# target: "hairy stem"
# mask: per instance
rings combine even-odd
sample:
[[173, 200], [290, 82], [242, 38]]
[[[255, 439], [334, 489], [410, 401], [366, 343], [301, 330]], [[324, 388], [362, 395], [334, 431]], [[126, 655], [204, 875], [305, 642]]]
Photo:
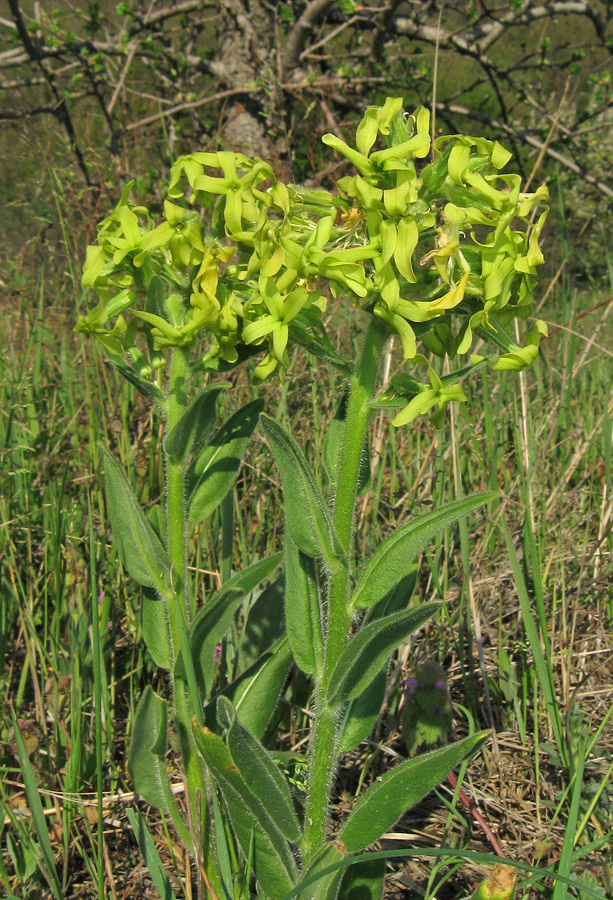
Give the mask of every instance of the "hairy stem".
[[324, 846], [330, 794], [336, 765], [337, 723], [337, 710], [330, 706], [327, 700], [327, 688], [333, 671], [349, 637], [351, 620], [349, 611], [351, 563], [354, 543], [354, 516], [361, 459], [371, 413], [368, 404], [375, 392], [380, 357], [389, 333], [388, 325], [378, 319], [372, 319], [365, 337], [362, 353], [355, 372], [350, 381], [350, 389], [334, 507], [334, 525], [346, 559], [332, 577], [329, 586], [328, 621], [323, 675], [317, 687], [317, 706], [311, 741], [311, 754], [303, 849], [305, 864]]
[[[195, 614], [194, 602], [191, 595], [187, 564], [187, 521], [184, 478], [184, 460], [166, 455], [167, 525], [168, 551], [172, 566], [172, 592], [167, 605], [174, 657], [181, 653], [193, 713], [200, 725], [204, 724], [187, 629]], [[189, 364], [188, 351], [182, 348], [176, 348], [173, 355], [167, 409], [166, 434], [170, 433], [181, 418], [187, 407], [188, 397]]]
[[[201, 726], [205, 723], [187, 629], [195, 617], [196, 609], [187, 566], [187, 515], [185, 489], [185, 460], [165, 454], [166, 488], [167, 534], [168, 553], [172, 564], [172, 591], [167, 602], [167, 606], [174, 658], [171, 673], [173, 684], [173, 704], [176, 729], [180, 739], [182, 762], [187, 788], [189, 826], [187, 830], [199, 866], [210, 883], [221, 890], [215, 857], [208, 805], [209, 786], [206, 772], [197, 752], [192, 732], [192, 718]], [[189, 351], [182, 348], [174, 348], [167, 404], [166, 434], [170, 433], [180, 420], [187, 408], [189, 397]], [[174, 663], [180, 652], [183, 672], [180, 676]]]

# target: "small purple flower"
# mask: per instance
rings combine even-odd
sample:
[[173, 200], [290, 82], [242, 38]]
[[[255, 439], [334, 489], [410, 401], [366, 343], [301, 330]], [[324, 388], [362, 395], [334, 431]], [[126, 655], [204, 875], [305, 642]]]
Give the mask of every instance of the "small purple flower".
[[222, 647], [221, 644], [217, 644], [214, 650], [214, 654], [213, 661], [214, 659], [214, 664], [218, 664], [221, 658]]
[[100, 604], [104, 602], [105, 596], [105, 592], [103, 589], [99, 594], [97, 599]]
[[446, 691], [447, 689], [446, 681], [440, 680], [435, 683], [435, 688], [436, 688], [441, 691]]
[[407, 693], [412, 696], [415, 692], [419, 686], [419, 683], [416, 677], [410, 676], [405, 681], [405, 688]]

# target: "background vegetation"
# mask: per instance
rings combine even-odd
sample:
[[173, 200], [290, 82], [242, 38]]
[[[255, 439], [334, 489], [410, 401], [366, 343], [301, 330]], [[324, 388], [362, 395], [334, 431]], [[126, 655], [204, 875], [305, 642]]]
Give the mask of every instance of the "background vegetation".
[[[371, 547], [425, 506], [490, 486], [500, 492], [500, 505], [431, 546], [422, 566], [421, 597], [447, 600], [445, 616], [392, 665], [388, 703], [371, 739], [345, 760], [337, 811], [343, 816], [343, 792], [354, 793], [403, 753], [401, 679], [426, 659], [442, 662], [448, 674], [458, 732], [472, 720], [495, 733], [486, 754], [471, 763], [462, 796], [448, 784], [405, 818], [383, 847], [453, 846], [496, 853], [581, 878], [586, 890], [611, 894], [613, 640], [611, 577], [613, 369], [611, 223], [611, 4], [533, 2], [357, 5], [351, 0], [285, 4], [247, 2], [31, 4], [10, 0], [0, 20], [0, 179], [3, 253], [0, 268], [0, 497], [0, 896], [53, 897], [56, 884], [65, 897], [156, 897], [151, 877], [155, 854], [144, 864], [126, 816], [135, 805], [124, 765], [131, 715], [144, 685], [157, 677], [141, 654], [139, 593], [122, 571], [110, 539], [99, 469], [101, 443], [115, 448], [145, 503], [156, 503], [160, 490], [160, 423], [91, 347], [71, 333], [77, 309], [86, 304], [78, 273], [97, 220], [116, 202], [125, 179], [135, 178], [135, 194], [158, 199], [171, 160], [184, 150], [230, 146], [267, 155], [287, 178], [325, 184], [341, 167], [324, 160], [318, 137], [328, 129], [346, 137], [364, 107], [394, 93], [435, 107], [437, 131], [470, 131], [498, 138], [513, 150], [527, 180], [549, 182], [554, 213], [543, 245], [550, 277], [543, 278], [539, 314], [551, 324], [535, 369], [515, 379], [484, 375], [482, 393], [461, 406], [439, 434], [427, 423], [395, 433], [383, 416], [377, 427], [378, 465], [359, 509]], [[257, 438], [236, 486], [235, 569], [276, 548], [281, 522], [278, 484], [266, 448]], [[322, 365], [296, 356], [291, 388], [260, 387], [272, 415], [280, 409], [295, 433], [321, 454], [306, 423], [324, 424], [333, 414], [334, 376]], [[389, 897], [466, 897], [486, 871], [481, 864], [407, 858], [390, 864]], [[188, 859], [162, 823], [149, 816], [149, 826], [177, 897], [192, 896]], [[198, 533], [192, 549], [202, 590], [215, 586], [220, 556], [219, 524], [215, 519]], [[296, 680], [285, 693], [280, 747], [299, 747], [306, 721]], [[92, 611], [102, 634], [103, 683], [96, 685], [92, 645]], [[521, 889], [561, 898], [567, 887], [524, 877]], [[338, 343], [349, 348], [360, 323], [338, 314]], [[246, 376], [235, 384], [234, 403], [253, 391]], [[94, 688], [101, 689], [102, 717], [93, 716]]]

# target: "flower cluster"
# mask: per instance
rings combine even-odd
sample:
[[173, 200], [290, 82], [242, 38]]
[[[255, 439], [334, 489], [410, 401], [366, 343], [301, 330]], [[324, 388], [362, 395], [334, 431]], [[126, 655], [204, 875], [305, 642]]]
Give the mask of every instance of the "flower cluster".
[[[92, 333], [115, 360], [128, 354], [142, 377], [163, 364], [165, 348], [197, 346], [205, 368], [227, 368], [258, 351], [264, 354], [254, 372], [259, 380], [286, 369], [290, 342], [302, 343], [310, 351], [330, 347], [321, 319], [330, 297], [348, 296], [352, 304], [383, 320], [399, 335], [405, 359], [427, 366], [430, 385], [421, 385], [394, 423], [399, 425], [432, 408], [442, 411], [450, 400], [466, 399], [460, 384], [440, 380], [417, 345], [439, 356], [470, 355], [475, 338], [490, 338], [504, 352], [486, 358], [492, 368], [521, 368], [534, 360], [545, 325], [537, 322], [527, 335], [525, 347], [518, 346], [504, 329], [511, 319], [530, 315], [537, 266], [544, 262], [538, 241], [547, 213], [547, 188], [522, 194], [519, 175], [501, 173], [511, 156], [498, 142], [458, 135], [439, 138], [431, 149], [429, 112], [423, 107], [406, 117], [401, 98], [389, 98], [382, 107], [370, 107], [356, 130], [356, 149], [329, 133], [322, 140], [354, 165], [356, 174], [339, 179], [337, 194], [283, 185], [266, 162], [233, 152], [193, 153], [182, 157], [173, 165], [161, 223], [144, 207], [131, 204], [128, 184], [115, 210], [99, 225], [96, 245], [88, 248], [82, 281], [99, 296], [98, 307], [78, 321], [77, 330]], [[138, 332], [144, 332], [149, 356], [142, 353]], [[472, 354], [473, 365], [484, 358]], [[433, 149], [434, 161], [424, 163]]]

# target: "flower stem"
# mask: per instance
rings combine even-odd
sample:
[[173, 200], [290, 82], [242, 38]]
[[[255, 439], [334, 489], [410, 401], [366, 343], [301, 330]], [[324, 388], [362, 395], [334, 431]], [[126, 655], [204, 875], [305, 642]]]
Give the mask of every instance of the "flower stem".
[[[221, 892], [221, 883], [215, 857], [212, 829], [207, 801], [209, 786], [205, 769], [198, 755], [192, 733], [192, 717], [201, 727], [204, 723], [203, 708], [197, 683], [188, 632], [189, 625], [195, 617], [196, 609], [187, 566], [187, 514], [185, 490], [185, 459], [165, 454], [167, 533], [167, 547], [172, 566], [172, 589], [167, 600], [167, 608], [173, 652], [173, 663], [171, 671], [175, 725], [180, 740], [182, 761], [187, 792], [190, 826], [197, 862], [207, 881], [214, 885], [216, 891]], [[174, 348], [167, 402], [166, 435], [178, 424], [187, 408], [189, 397], [189, 351], [182, 348]], [[180, 653], [183, 667], [176, 667], [175, 663]]]
[[[187, 521], [184, 476], [184, 460], [166, 455], [166, 475], [167, 533], [168, 551], [172, 566], [172, 589], [167, 605], [174, 659], [181, 652], [193, 712], [199, 724], [203, 725], [203, 717], [187, 629], [195, 614], [194, 603], [191, 593], [187, 565]], [[170, 433], [180, 420], [187, 407], [188, 397], [189, 363], [188, 350], [176, 347], [173, 356], [167, 406], [166, 434]]]
[[329, 586], [328, 617], [323, 675], [317, 687], [316, 715], [311, 738], [311, 754], [303, 846], [305, 865], [325, 844], [329, 801], [336, 764], [337, 726], [338, 711], [327, 702], [327, 688], [333, 671], [349, 637], [351, 620], [349, 611], [351, 562], [354, 543], [354, 517], [360, 467], [371, 411], [367, 404], [374, 397], [381, 354], [389, 334], [389, 327], [381, 320], [373, 318], [366, 334], [360, 359], [351, 380], [334, 507], [334, 526], [346, 559], [332, 577]]

